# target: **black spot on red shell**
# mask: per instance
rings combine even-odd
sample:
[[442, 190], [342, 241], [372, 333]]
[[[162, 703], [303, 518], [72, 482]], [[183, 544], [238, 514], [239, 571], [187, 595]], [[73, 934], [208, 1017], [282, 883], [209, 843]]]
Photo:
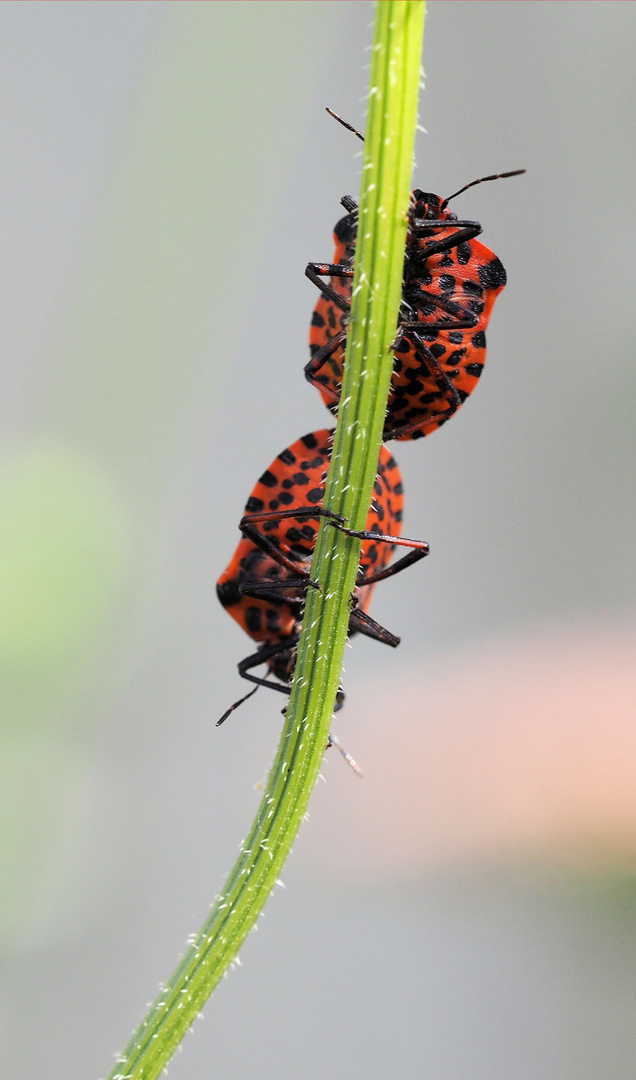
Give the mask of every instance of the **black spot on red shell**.
[[245, 619], [248, 630], [252, 633], [256, 633], [260, 632], [262, 623], [262, 612], [259, 607], [251, 606], [245, 610]]
[[218, 598], [220, 602], [225, 608], [233, 605], [239, 603], [242, 598], [237, 582], [233, 579], [217, 584], [216, 589]]
[[484, 288], [493, 289], [503, 288], [506, 284], [507, 280], [506, 272], [499, 258], [495, 257], [493, 260], [484, 266], [478, 266], [478, 274], [480, 281]]
[[[403, 338], [398, 345], [394, 348], [394, 353], [408, 353], [411, 347], [407, 338]], [[401, 368], [396, 368], [394, 363], [394, 370], [401, 370]], [[400, 363], [397, 360], [396, 363]]]
[[278, 482], [276, 477], [268, 470], [266, 470], [259, 479], [259, 482], [266, 487], [276, 487]]

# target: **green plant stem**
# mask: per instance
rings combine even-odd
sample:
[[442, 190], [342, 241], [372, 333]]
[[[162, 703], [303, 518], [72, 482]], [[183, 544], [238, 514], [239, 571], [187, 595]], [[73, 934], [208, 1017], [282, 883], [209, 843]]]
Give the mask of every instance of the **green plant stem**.
[[[110, 1080], [152, 1080], [159, 1075], [254, 925], [280, 873], [304, 815], [318, 774], [330, 727], [348, 631], [351, 598], [358, 570], [361, 543], [323, 522], [319, 531], [311, 576], [320, 583], [321, 591], [309, 590], [293, 685], [281, 740], [258, 813], [236, 863], [205, 924], [110, 1074]], [[425, 0], [377, 0], [351, 319], [340, 409], [324, 506], [345, 517], [352, 529], [364, 529], [373, 491], [393, 362], [390, 346], [395, 334], [401, 295], [404, 250], [419, 84]]]

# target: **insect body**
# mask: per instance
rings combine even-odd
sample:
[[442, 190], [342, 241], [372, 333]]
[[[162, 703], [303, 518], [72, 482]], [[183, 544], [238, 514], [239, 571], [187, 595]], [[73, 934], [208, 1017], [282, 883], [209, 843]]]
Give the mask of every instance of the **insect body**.
[[[307, 588], [317, 587], [308, 574], [321, 516], [346, 533], [362, 539], [360, 566], [350, 618], [349, 628], [395, 647], [400, 640], [366, 614], [373, 585], [429, 554], [426, 542], [401, 538], [403, 494], [399, 468], [387, 448], [381, 447], [373, 501], [363, 533], [347, 530], [342, 519], [323, 507], [325, 480], [332, 448], [333, 430], [310, 432], [284, 450], [261, 476], [249, 498], [239, 526], [243, 536], [229, 565], [217, 582], [218, 599], [252, 639], [259, 643], [259, 650], [238, 663], [241, 677], [289, 694], [289, 681], [293, 672]], [[393, 565], [388, 565], [395, 544], [412, 549]], [[251, 669], [265, 663], [269, 674], [279, 681], [255, 676]]]
[[[505, 268], [493, 252], [475, 238], [483, 231], [479, 222], [458, 219], [439, 196], [417, 190], [411, 194], [404, 266], [402, 300], [394, 349], [394, 365], [383, 438], [412, 439], [422, 437], [437, 429], [452, 416], [475, 388], [484, 366], [486, 350], [485, 330], [496, 298], [506, 284]], [[308, 263], [306, 275], [322, 290], [312, 317], [310, 336], [311, 359], [305, 368], [306, 378], [318, 388], [326, 404], [335, 414], [340, 397], [351, 294], [358, 219], [356, 201], [346, 195], [341, 202], [349, 213], [336, 224], [334, 235], [336, 247], [333, 264]]]

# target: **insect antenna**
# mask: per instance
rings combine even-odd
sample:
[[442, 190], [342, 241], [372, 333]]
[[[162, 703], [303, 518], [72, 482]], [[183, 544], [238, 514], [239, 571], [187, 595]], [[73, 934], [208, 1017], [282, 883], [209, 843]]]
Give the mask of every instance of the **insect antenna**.
[[234, 703], [222, 716], [217, 722], [215, 726], [221, 726], [234, 710], [235, 710], [256, 693], [259, 688], [258, 685], [246, 695]]
[[364, 142], [364, 136], [350, 124], [342, 118], [330, 108], [326, 106], [326, 110], [330, 116], [340, 123], [345, 128], [355, 134], [360, 140]]
[[450, 201], [470, 188], [479, 184], [502, 178], [507, 178], [523, 174], [527, 171], [524, 169], [515, 170], [487, 176], [473, 181], [466, 185], [444, 200], [441, 206], [441, 210], [444, 210]]

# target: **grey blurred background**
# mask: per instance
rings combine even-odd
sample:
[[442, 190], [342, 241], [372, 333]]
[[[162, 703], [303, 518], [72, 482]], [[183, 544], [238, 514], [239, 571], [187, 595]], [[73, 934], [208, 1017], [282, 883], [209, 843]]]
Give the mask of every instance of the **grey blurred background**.
[[[2, 424], [0, 455], [1, 888], [0, 933], [4, 961], [0, 1022], [4, 1075], [28, 1080], [103, 1076], [206, 912], [252, 819], [281, 725], [280, 704], [262, 691], [220, 731], [213, 722], [242, 691], [235, 665], [250, 647], [215, 601], [214, 584], [235, 547], [239, 514], [258, 475], [286, 444], [329, 421], [316, 392], [301, 378], [315, 291], [302, 275], [307, 260], [330, 260], [340, 196], [359, 190], [358, 145], [323, 112], [327, 104], [362, 128], [373, 6], [359, 3], [60, 2], [0, 4], [0, 161]], [[527, 176], [477, 188], [457, 200], [457, 213], [483, 221], [484, 237], [508, 269], [509, 285], [495, 307], [483, 384], [452, 423], [423, 442], [394, 446], [406, 483], [406, 533], [430, 541], [431, 558], [375, 592], [373, 614], [404, 638], [397, 654], [362, 640], [347, 655], [347, 702], [335, 730], [366, 770], [362, 783], [330, 755], [284, 878], [261, 923], [170, 1069], [171, 1077], [434, 1078], [438, 1080], [628, 1080], [636, 1069], [636, 796], [633, 444], [635, 400], [634, 138], [636, 6], [632, 3], [433, 2], [427, 15], [416, 185], [443, 195], [488, 172], [527, 167]]]

